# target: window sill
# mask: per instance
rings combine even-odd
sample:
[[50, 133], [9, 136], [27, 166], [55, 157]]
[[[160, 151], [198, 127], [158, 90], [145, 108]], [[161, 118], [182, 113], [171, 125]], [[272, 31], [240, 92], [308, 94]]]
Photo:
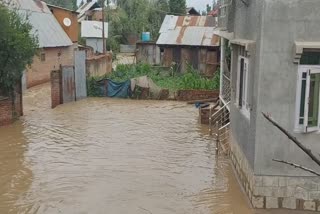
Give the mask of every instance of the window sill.
[[297, 134], [320, 134], [320, 130], [319, 128], [315, 128], [309, 130], [311, 131], [306, 132], [305, 133], [304, 128], [298, 127], [296, 127], [293, 132]]

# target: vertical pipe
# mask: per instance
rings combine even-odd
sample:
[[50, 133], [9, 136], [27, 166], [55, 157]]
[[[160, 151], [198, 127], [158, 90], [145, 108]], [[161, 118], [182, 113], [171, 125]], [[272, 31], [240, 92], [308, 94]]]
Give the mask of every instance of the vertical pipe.
[[210, 107], [209, 118], [209, 134], [212, 135], [212, 107]]
[[220, 42], [221, 42], [220, 47], [220, 101], [223, 96], [222, 91], [223, 93], [223, 77], [224, 69], [225, 53], [225, 40], [222, 36]]
[[106, 52], [105, 36], [105, 0], [102, 0], [102, 5], [103, 3], [102, 8], [102, 31], [103, 47], [103, 54], [107, 53]]
[[219, 123], [217, 120], [216, 124], [216, 128], [215, 126], [216, 130], [216, 154], [218, 155], [219, 154], [219, 150], [220, 142], [218, 141], [220, 141], [219, 137], [220, 139], [219, 132]]

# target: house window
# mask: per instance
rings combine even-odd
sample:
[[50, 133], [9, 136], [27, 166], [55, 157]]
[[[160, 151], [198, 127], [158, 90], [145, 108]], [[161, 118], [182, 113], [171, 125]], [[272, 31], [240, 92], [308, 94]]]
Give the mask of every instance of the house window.
[[310, 65], [300, 65], [299, 68], [298, 80], [297, 97], [297, 114], [296, 127], [297, 131], [308, 132], [318, 131], [320, 127], [320, 106], [319, 102], [320, 90], [320, 66]]
[[248, 118], [250, 114], [249, 95], [249, 61], [245, 52], [244, 47], [239, 47], [239, 52], [237, 72], [237, 83], [236, 104], [244, 114], [245, 114]]
[[45, 62], [46, 61], [46, 57], [45, 53], [41, 53], [40, 58], [41, 62]]

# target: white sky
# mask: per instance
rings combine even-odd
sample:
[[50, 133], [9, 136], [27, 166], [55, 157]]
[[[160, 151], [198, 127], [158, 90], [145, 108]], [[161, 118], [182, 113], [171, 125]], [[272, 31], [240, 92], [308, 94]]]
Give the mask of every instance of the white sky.
[[[201, 11], [206, 10], [206, 6], [207, 4], [212, 5], [212, 2], [214, 1], [210, 0], [186, 0], [188, 8], [189, 7], [195, 7], [196, 9]], [[78, 5], [81, 1], [81, 0], [76, 0], [78, 1]], [[83, 0], [85, 1], [87, 0]], [[129, 1], [131, 0], [127, 0]]]
[[187, 1], [187, 6], [190, 7], [194, 7], [198, 10], [202, 11], [206, 10], [206, 6], [207, 4], [212, 5], [212, 2], [214, 1], [210, 0], [187, 0], [186, 3]]

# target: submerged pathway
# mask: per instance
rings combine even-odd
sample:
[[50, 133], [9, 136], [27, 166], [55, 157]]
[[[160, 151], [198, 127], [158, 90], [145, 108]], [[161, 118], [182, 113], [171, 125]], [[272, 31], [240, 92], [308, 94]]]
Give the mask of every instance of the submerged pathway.
[[92, 98], [60, 106], [53, 110], [50, 109], [50, 85], [43, 85], [29, 90], [24, 97], [25, 116], [12, 126], [0, 128], [0, 213], [37, 213], [46, 214], [55, 213], [134, 214], [239, 214], [251, 214], [251, 211], [232, 173], [229, 161], [215, 157], [215, 147], [205, 128], [197, 123], [197, 111], [191, 106], [177, 102], [139, 101], [98, 98]]

